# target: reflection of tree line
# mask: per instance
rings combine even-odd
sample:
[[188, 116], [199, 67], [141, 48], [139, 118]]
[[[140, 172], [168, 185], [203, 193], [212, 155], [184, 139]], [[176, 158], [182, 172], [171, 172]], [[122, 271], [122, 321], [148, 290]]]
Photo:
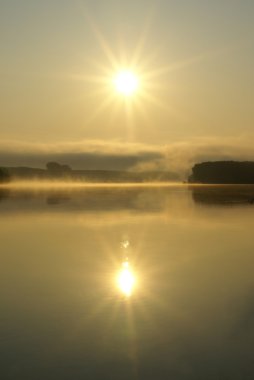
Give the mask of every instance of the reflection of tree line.
[[10, 190], [8, 189], [0, 189], [0, 202], [4, 200], [9, 198], [10, 196]]
[[94, 189], [70, 190], [63, 189], [59, 190], [26, 190], [4, 189], [0, 189], [0, 203], [7, 203], [13, 206], [19, 210], [23, 210], [27, 208], [37, 210], [44, 209], [49, 206], [50, 207], [60, 206], [58, 208], [68, 211], [83, 211], [102, 212], [121, 210], [130, 210], [141, 212], [156, 212], [163, 209], [165, 198], [161, 196], [161, 193], [152, 189], [131, 189], [117, 188], [101, 189], [92, 188]]
[[229, 206], [241, 204], [254, 204], [254, 186], [248, 185], [250, 186], [236, 186], [232, 185], [228, 186], [207, 186], [189, 186], [189, 188], [192, 193], [192, 197], [194, 202], [202, 204], [211, 205], [227, 205]]
[[[169, 188], [132, 188], [128, 187], [114, 188], [95, 188], [69, 189], [65, 188], [59, 189], [39, 189], [29, 190], [4, 187], [0, 189], [0, 212], [4, 205], [5, 211], [9, 208], [20, 210], [28, 209], [38, 211], [45, 209], [48, 207], [62, 210], [79, 211], [84, 212], [88, 211], [95, 212], [107, 212], [121, 210], [126, 210], [140, 212], [159, 212], [166, 209], [167, 204], [175, 203], [174, 192]], [[189, 185], [188, 188], [195, 203], [207, 205], [231, 205], [245, 204], [247, 205], [254, 204], [254, 186], [223, 186]]]

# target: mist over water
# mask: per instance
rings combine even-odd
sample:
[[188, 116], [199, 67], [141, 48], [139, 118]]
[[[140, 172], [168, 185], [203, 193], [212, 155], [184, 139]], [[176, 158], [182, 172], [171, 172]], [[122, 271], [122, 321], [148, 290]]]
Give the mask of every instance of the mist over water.
[[[6, 379], [156, 379], [250, 379], [253, 372], [252, 355], [254, 332], [254, 318], [253, 237], [254, 223], [253, 186], [189, 186], [185, 185], [157, 186], [106, 186], [80, 187], [62, 186], [0, 187], [0, 239], [1, 243], [0, 290], [1, 307], [0, 330], [1, 372]], [[128, 296], [122, 292], [117, 279], [123, 269], [125, 274], [120, 285], [128, 292]]]

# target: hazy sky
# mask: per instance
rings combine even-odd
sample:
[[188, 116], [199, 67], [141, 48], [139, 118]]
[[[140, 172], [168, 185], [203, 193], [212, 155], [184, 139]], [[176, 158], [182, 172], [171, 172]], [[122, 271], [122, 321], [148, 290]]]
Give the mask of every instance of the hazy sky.
[[[0, 137], [5, 151], [20, 144], [24, 147], [25, 143], [34, 144], [35, 151], [40, 143], [52, 147], [71, 142], [73, 150], [84, 141], [84, 151], [95, 144], [106, 145], [122, 144], [126, 147], [141, 144], [143, 149], [155, 147], [197, 145], [204, 140], [207, 147], [211, 139], [214, 147], [217, 140], [220, 146], [235, 138], [233, 145], [237, 151], [237, 138], [241, 137], [241, 149], [244, 153], [244, 144], [253, 138], [254, 110], [253, 104], [254, 94], [254, 4], [253, 0], [138, 0], [93, 0], [89, 1], [75, 0], [0, 0], [0, 47], [1, 51], [0, 70], [1, 75], [0, 98]], [[128, 101], [115, 92], [111, 80], [118, 68], [132, 66], [140, 76], [141, 87], [139, 92]]]

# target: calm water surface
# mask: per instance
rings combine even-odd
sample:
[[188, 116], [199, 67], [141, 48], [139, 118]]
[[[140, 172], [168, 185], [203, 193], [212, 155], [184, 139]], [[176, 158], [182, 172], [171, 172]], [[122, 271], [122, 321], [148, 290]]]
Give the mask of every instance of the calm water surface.
[[172, 186], [167, 188], [131, 187], [116, 188], [6, 189], [0, 189], [0, 298], [1, 302], [0, 325], [0, 379], [57, 380], [101, 379], [105, 380], [154, 379], [192, 380], [217, 379], [254, 379], [253, 353], [254, 347], [254, 187], [202, 187]]

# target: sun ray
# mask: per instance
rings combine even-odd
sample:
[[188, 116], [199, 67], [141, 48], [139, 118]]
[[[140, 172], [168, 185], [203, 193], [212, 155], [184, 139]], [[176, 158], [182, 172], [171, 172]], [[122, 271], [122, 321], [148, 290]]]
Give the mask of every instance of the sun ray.
[[173, 111], [172, 107], [171, 107], [155, 96], [150, 93], [146, 92], [142, 92], [142, 97], [146, 100], [160, 108], [165, 110], [169, 112], [171, 112]]
[[92, 123], [93, 121], [107, 109], [108, 109], [109, 106], [114, 104], [114, 96], [112, 95], [105, 98], [100, 104], [96, 110], [95, 110], [87, 121], [86, 124], [88, 125]]
[[91, 28], [101, 48], [108, 60], [112, 66], [112, 67], [116, 69], [118, 66], [118, 62], [115, 55], [112, 50], [109, 43], [108, 43], [106, 39], [101, 32], [96, 24], [92, 19], [90, 16], [89, 23]]
[[141, 61], [142, 61], [142, 52], [146, 51], [145, 50], [145, 46], [149, 29], [149, 28], [151, 21], [151, 15], [148, 15], [144, 26], [140, 36], [137, 41], [137, 43], [133, 53], [133, 56], [131, 62], [131, 66], [135, 66], [134, 67]]
[[179, 70], [197, 63], [201, 62], [206, 59], [214, 57], [226, 51], [228, 49], [224, 47], [225, 48], [220, 48], [209, 50], [188, 58], [177, 61], [165, 66], [159, 68], [155, 70], [151, 70], [147, 72], [144, 74], [146, 78], [148, 80], [170, 72]]
[[[139, 114], [147, 124], [152, 122], [149, 116], [149, 104], [164, 110], [177, 119], [181, 118], [181, 113], [177, 111], [173, 105], [162, 101], [162, 94], [155, 90], [168, 89], [168, 81], [162, 78], [169, 73], [197, 63], [219, 53], [224, 49], [216, 49], [198, 54], [194, 56], [165, 65], [158, 65], [159, 48], [151, 50], [145, 49], [147, 41], [153, 13], [152, 11], [146, 18], [132, 53], [125, 48], [124, 41], [120, 41], [117, 51], [113, 49], [113, 45], [102, 31], [95, 21], [92, 16], [86, 13], [85, 17], [98, 44], [106, 59], [105, 64], [98, 60], [90, 58], [87, 60], [91, 62], [91, 74], [73, 76], [74, 79], [81, 80], [87, 83], [93, 83], [97, 86], [96, 97], [98, 98], [96, 109], [87, 121], [88, 125], [92, 122], [104, 112], [109, 109], [107, 119], [110, 125], [118, 117], [120, 112], [124, 118], [123, 126], [125, 125], [128, 132], [128, 138], [133, 140]], [[115, 79], [119, 72], [125, 72], [122, 78]], [[135, 72], [139, 73], [136, 78], [131, 75]], [[128, 97], [128, 99], [121, 99], [121, 94], [124, 98]], [[117, 91], [113, 92], [114, 86]], [[157, 69], [153, 69], [156, 65]], [[119, 37], [120, 33], [116, 35]]]
[[136, 103], [127, 102], [126, 105], [127, 124], [128, 130], [128, 139], [131, 141], [133, 141], [135, 136], [134, 137], [135, 129], [135, 123], [134, 112], [134, 108]]

